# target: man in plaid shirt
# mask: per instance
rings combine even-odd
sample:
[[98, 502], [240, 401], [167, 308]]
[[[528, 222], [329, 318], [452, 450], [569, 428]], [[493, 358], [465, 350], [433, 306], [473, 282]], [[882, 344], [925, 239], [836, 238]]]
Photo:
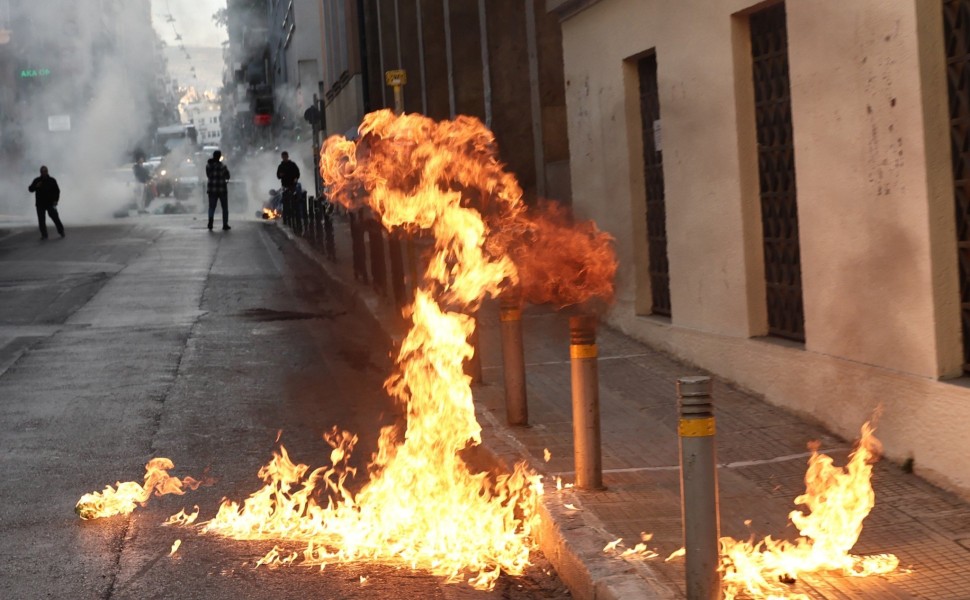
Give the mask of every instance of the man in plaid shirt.
[[209, 200], [208, 221], [208, 230], [213, 230], [213, 220], [217, 202], [221, 202], [223, 219], [223, 231], [232, 229], [228, 224], [227, 182], [230, 178], [230, 173], [227, 167], [223, 164], [221, 151], [216, 150], [206, 164], [207, 192]]

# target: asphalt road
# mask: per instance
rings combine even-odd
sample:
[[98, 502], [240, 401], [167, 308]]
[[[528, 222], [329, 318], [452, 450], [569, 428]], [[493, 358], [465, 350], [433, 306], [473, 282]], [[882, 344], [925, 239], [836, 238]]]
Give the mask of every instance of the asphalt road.
[[[184, 507], [201, 506], [201, 520], [213, 516], [222, 498], [243, 499], [260, 486], [256, 471], [269, 459], [278, 436], [295, 460], [317, 466], [328, 461], [329, 449], [320, 436], [335, 425], [359, 434], [355, 463], [362, 468], [375, 448], [379, 428], [402, 417], [381, 388], [392, 364], [381, 337], [330, 293], [318, 267], [293, 250], [272, 224], [236, 221], [231, 232], [209, 232], [191, 216], [139, 218], [109, 225], [67, 228], [68, 237], [40, 242], [34, 228], [0, 229], [0, 599], [225, 598], [557, 598], [569, 596], [541, 555], [525, 577], [503, 577], [493, 592], [479, 592], [398, 566], [361, 563], [325, 567], [254, 568], [255, 563], [274, 543], [240, 542], [198, 534], [197, 529], [161, 527], [163, 520]], [[129, 516], [82, 522], [73, 511], [79, 496], [119, 481], [142, 480], [145, 462], [158, 455], [174, 460], [173, 476], [208, 476], [212, 483], [186, 495], [155, 498]], [[182, 543], [174, 557], [168, 554], [177, 538]]]

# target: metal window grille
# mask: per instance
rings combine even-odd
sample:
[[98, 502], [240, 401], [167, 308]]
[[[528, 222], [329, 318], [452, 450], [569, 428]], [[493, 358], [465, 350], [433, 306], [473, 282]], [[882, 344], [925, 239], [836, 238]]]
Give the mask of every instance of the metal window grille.
[[781, 3], [751, 14], [750, 20], [761, 202], [769, 334], [804, 342], [804, 316], [801, 277], [794, 152], [792, 126], [785, 4]]
[[951, 153], [954, 182], [954, 198], [956, 217], [961, 299], [961, 307], [964, 356], [964, 372], [970, 372], [970, 0], [944, 0], [943, 7], [951, 139]]
[[660, 118], [656, 53], [651, 53], [638, 61], [638, 68], [646, 192], [646, 214], [649, 272], [651, 287], [651, 314], [671, 316], [671, 309], [667, 244], [663, 164], [659, 126]]

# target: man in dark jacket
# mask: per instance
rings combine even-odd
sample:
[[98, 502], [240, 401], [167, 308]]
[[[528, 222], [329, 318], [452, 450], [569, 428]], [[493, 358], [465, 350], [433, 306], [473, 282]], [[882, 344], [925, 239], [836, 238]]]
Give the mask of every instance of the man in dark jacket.
[[141, 199], [142, 205], [138, 208], [143, 209], [147, 207], [151, 199], [152, 195], [150, 191], [151, 173], [144, 163], [144, 157], [139, 155], [136, 162], [133, 166], [133, 172], [136, 179], [142, 186], [142, 192]]
[[281, 182], [282, 187], [288, 190], [292, 191], [296, 182], [300, 177], [300, 171], [297, 165], [289, 159], [288, 151], [281, 152], [281, 162], [278, 167], [277, 173], [277, 177]]
[[227, 183], [230, 178], [230, 173], [227, 167], [223, 164], [221, 151], [216, 150], [206, 164], [207, 192], [209, 200], [208, 225], [209, 230], [213, 230], [213, 220], [217, 202], [221, 202], [223, 219], [223, 231], [232, 229], [228, 224], [228, 216]]
[[56, 180], [50, 177], [47, 166], [40, 166], [40, 176], [34, 179], [28, 188], [29, 192], [35, 193], [35, 204], [42, 241], [47, 239], [48, 235], [46, 223], [46, 214], [50, 216], [61, 238], [65, 237], [65, 232], [56, 207], [59, 201], [60, 190]]

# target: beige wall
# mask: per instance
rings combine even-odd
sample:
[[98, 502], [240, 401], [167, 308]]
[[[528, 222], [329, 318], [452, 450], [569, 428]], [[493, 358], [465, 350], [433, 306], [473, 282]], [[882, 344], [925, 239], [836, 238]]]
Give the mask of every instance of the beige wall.
[[[878, 403], [885, 405], [879, 431], [891, 459], [914, 458], [918, 472], [970, 496], [970, 466], [955, 467], [970, 447], [958, 424], [970, 422], [970, 390], [937, 379], [960, 374], [962, 355], [941, 10], [938, 2], [909, 0], [800, 1], [787, 3], [790, 65], [806, 335], [804, 346], [756, 338], [767, 331], [752, 83], [746, 11], [760, 2], [742, 1], [603, 0], [562, 22], [574, 206], [616, 236], [619, 256], [618, 300], [609, 318], [618, 327], [803, 414], [816, 418], [849, 438]], [[635, 58], [656, 49], [661, 113], [672, 314], [670, 321], [649, 316], [642, 148]]]

